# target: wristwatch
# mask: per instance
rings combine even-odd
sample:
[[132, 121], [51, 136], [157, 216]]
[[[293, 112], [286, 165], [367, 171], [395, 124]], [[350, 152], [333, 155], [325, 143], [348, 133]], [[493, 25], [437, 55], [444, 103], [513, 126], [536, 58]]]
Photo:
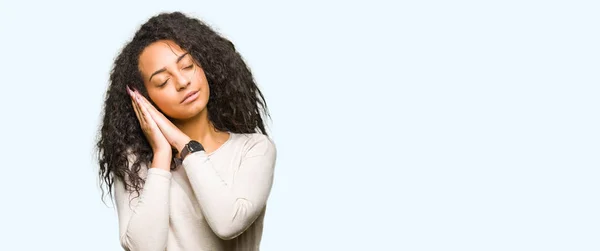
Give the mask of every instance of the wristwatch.
[[180, 156], [180, 158], [183, 162], [183, 160], [187, 155], [191, 153], [200, 151], [204, 151], [204, 149], [202, 145], [197, 141], [193, 140], [190, 140], [183, 148], [181, 151]]

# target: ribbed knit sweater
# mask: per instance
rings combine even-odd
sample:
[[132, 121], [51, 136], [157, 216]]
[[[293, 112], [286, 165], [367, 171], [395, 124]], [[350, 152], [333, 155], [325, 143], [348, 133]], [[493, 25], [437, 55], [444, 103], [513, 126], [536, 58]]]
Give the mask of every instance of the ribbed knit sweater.
[[[216, 150], [209, 153], [202, 151], [189, 154], [175, 170], [168, 171], [154, 167], [150, 164], [142, 165], [140, 175], [145, 181], [139, 196], [134, 192], [126, 191], [122, 180], [115, 179], [114, 190], [119, 226], [120, 243], [125, 250], [140, 251], [166, 250], [171, 251], [222, 251], [244, 250], [253, 251], [258, 250], [261, 241], [267, 200], [272, 186], [276, 159], [276, 148], [274, 143], [268, 136], [258, 133], [246, 134], [230, 133], [230, 138]], [[133, 163], [133, 156], [129, 162]]]

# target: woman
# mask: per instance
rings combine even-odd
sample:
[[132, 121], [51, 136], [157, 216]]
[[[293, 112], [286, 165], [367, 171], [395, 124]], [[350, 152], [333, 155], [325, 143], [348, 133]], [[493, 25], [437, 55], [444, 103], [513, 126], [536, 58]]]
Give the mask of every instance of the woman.
[[114, 191], [119, 224], [120, 244], [127, 250], [258, 250], [261, 239], [267, 199], [272, 187], [276, 154], [275, 145], [267, 134], [260, 111], [269, 116], [264, 98], [254, 81], [251, 73], [231, 42], [222, 37], [202, 22], [178, 12], [160, 14], [149, 19], [135, 34], [116, 59], [111, 74], [104, 107], [104, 116], [97, 146], [101, 181], [105, 182], [110, 195]]

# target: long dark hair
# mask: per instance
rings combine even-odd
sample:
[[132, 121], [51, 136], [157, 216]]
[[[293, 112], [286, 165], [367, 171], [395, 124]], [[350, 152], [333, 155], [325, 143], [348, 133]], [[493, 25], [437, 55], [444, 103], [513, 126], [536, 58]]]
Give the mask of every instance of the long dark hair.
[[[99, 168], [99, 177], [103, 200], [105, 195], [102, 183], [106, 186], [111, 197], [115, 177], [124, 180], [127, 190], [139, 193], [144, 182], [139, 173], [141, 168], [140, 163], [150, 163], [154, 154], [142, 131], [133, 109], [130, 98], [126, 91], [126, 84], [138, 89], [149, 100], [138, 66], [138, 60], [143, 48], [159, 40], [171, 40], [188, 52], [204, 71], [209, 84], [210, 96], [207, 106], [208, 117], [216, 130], [238, 133], [261, 133], [267, 135], [261, 112], [271, 118], [263, 95], [256, 84], [250, 70], [231, 42], [219, 34], [202, 21], [179, 12], [157, 14], [142, 25], [116, 58], [110, 74], [109, 84], [105, 97], [103, 109], [103, 118], [96, 145]], [[172, 160], [171, 169], [176, 165]]]

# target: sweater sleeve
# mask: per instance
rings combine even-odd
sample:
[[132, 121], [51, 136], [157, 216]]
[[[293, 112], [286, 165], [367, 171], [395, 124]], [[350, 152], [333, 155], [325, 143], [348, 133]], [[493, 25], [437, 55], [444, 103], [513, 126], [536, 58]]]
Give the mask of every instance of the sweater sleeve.
[[184, 160], [182, 164], [188, 175], [190, 183], [204, 216], [214, 233], [222, 239], [227, 240], [233, 239], [243, 233], [259, 216], [266, 204], [273, 182], [274, 170], [276, 159], [276, 149], [274, 144], [268, 137], [264, 136], [250, 144], [244, 154], [238, 167], [231, 167], [235, 171], [232, 183], [227, 183], [219, 175], [209, 157], [204, 151], [195, 152], [188, 155]]
[[147, 172], [145, 183], [142, 188], [138, 198], [135, 192], [126, 191], [124, 182], [119, 179], [115, 179], [115, 198], [118, 215], [120, 243], [125, 250], [132, 251], [144, 250], [142, 251], [162, 250], [166, 250], [169, 225], [169, 197], [171, 177], [172, 174], [168, 171], [156, 168], [149, 168]]

